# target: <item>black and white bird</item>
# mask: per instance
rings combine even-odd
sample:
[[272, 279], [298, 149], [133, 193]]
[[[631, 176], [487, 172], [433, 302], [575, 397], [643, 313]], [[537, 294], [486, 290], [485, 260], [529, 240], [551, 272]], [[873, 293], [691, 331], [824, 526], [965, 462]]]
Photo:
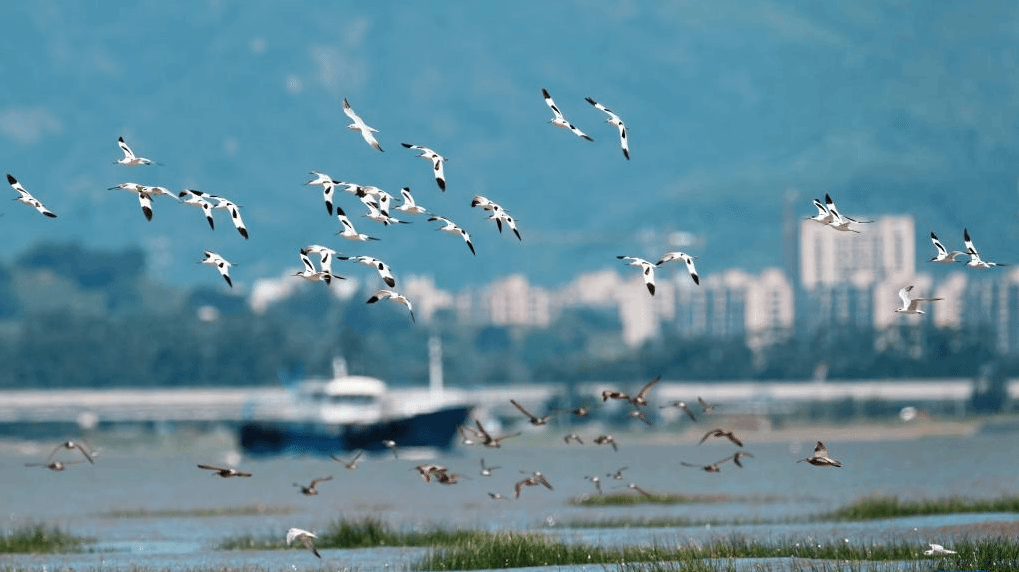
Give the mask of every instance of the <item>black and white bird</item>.
[[653, 296], [655, 293], [655, 278], [654, 274], [655, 264], [642, 258], [619, 255], [616, 258], [626, 261], [627, 265], [641, 268], [643, 278], [649, 293]]
[[432, 163], [435, 178], [441, 192], [446, 190], [446, 181], [444, 175], [444, 163], [447, 159], [430, 148], [406, 143], [401, 143], [405, 148], [417, 150], [422, 152], [417, 156], [424, 158]]
[[688, 271], [694, 283], [699, 285], [699, 276], [694, 264], [694, 257], [679, 251], [672, 251], [664, 254], [656, 264], [656, 266], [660, 266], [665, 263], [680, 260], [685, 262]]
[[372, 147], [381, 152], [384, 151], [375, 137], [373, 133], [379, 131], [369, 126], [354, 112], [346, 98], [343, 98], [343, 112], [354, 122], [348, 126], [349, 129], [359, 131], [366, 142]]
[[488, 218], [495, 221], [498, 230], [501, 234], [504, 222], [519, 240], [523, 240], [517, 228], [515, 219], [497, 203], [479, 194], [474, 196], [471, 203], [471, 207], [479, 207], [491, 213]]
[[807, 220], [812, 220], [820, 224], [827, 225], [833, 221], [834, 217], [825, 205], [819, 200], [815, 198], [813, 201], [814, 206], [817, 208], [818, 212], [814, 217], [806, 217]]
[[195, 206], [201, 208], [211, 229], [214, 229], [214, 220], [212, 212], [213, 205], [210, 201], [206, 199], [204, 194], [198, 191], [191, 189], [183, 189], [178, 195], [179, 199], [185, 204]]
[[395, 207], [395, 210], [408, 214], [423, 214], [427, 213], [427, 209], [416, 204], [415, 198], [411, 195], [409, 187], [403, 187], [401, 190], [402, 202], [399, 206]]
[[217, 201], [217, 204], [212, 207], [215, 209], [223, 209], [228, 211], [235, 227], [241, 236], [245, 239], [249, 239], [249, 234], [247, 229], [241, 216], [239, 206], [222, 196], [208, 195]]
[[401, 304], [407, 307], [412, 322], [416, 322], [414, 315], [412, 305], [409, 299], [397, 292], [385, 289], [379, 289], [365, 302], [370, 304], [387, 299], [393, 302]]
[[628, 139], [628, 134], [626, 126], [619, 116], [589, 96], [584, 99], [591, 105], [607, 114], [609, 117], [606, 122], [617, 127], [619, 131], [622, 152], [628, 161], [630, 158]]
[[343, 209], [337, 206], [336, 209], [337, 217], [343, 228], [337, 234], [349, 240], [362, 242], [376, 240], [380, 239], [356, 231], [352, 223], [343, 210]]
[[20, 196], [14, 200], [33, 207], [39, 212], [44, 215], [51, 218], [56, 218], [57, 215], [48, 209], [38, 200], [24, 189], [24, 188], [11, 174], [7, 174], [7, 179], [11, 187], [18, 192]]
[[337, 252], [333, 249], [322, 245], [312, 244], [303, 248], [302, 251], [309, 255], [312, 254], [317, 254], [320, 258], [319, 266], [322, 271], [332, 274], [332, 260], [336, 258], [347, 259], [344, 257], [338, 257]]
[[377, 271], [384, 282], [391, 288], [396, 286], [395, 278], [389, 266], [381, 260], [370, 256], [356, 256], [354, 257], [338, 257], [342, 260], [349, 260], [373, 268]]
[[151, 221], [153, 216], [152, 199], [152, 195], [165, 195], [179, 201], [178, 197], [170, 191], [164, 187], [157, 186], [151, 187], [132, 182], [124, 182], [108, 189], [113, 190], [120, 189], [135, 193], [138, 198], [143, 214], [147, 220]]
[[333, 278], [342, 279], [344, 277], [335, 275], [323, 269], [315, 267], [308, 255], [306, 250], [302, 249], [298, 252], [305, 270], [295, 272], [294, 276], [300, 277], [306, 280], [314, 282], [321, 281], [330, 286]]
[[966, 266], [977, 268], [982, 268], [984, 269], [999, 266], [1004, 266], [1007, 264], [994, 262], [985, 261], [981, 258], [972, 241], [968, 232], [968, 229], [964, 229], [964, 243], [967, 253], [970, 258]]
[[942, 300], [944, 298], [909, 298], [909, 292], [913, 289], [913, 285], [909, 285], [899, 290], [898, 295], [901, 300], [901, 306], [894, 311], [898, 313], [911, 314], [924, 314], [925, 312], [918, 307], [921, 302], [928, 302]]
[[199, 262], [201, 263], [215, 266], [226, 282], [232, 288], [232, 281], [229, 274], [229, 270], [232, 264], [220, 255], [212, 251], [205, 250], [203, 259]]
[[298, 528], [289, 528], [286, 538], [289, 547], [293, 541], [298, 540], [317, 557], [321, 559], [321, 556], [314, 545], [314, 541], [317, 537], [314, 533]]
[[446, 218], [439, 216], [432, 216], [427, 219], [429, 221], [439, 221], [445, 224], [444, 226], [437, 229], [437, 230], [448, 233], [461, 236], [469, 248], [472, 253], [476, 255], [475, 249], [471, 241], [470, 234], [465, 230]]
[[932, 243], [937, 250], [937, 254], [929, 260], [929, 262], [946, 263], [952, 263], [957, 262], [958, 257], [966, 254], [965, 252], [953, 250], [954, 251], [948, 251], [935, 234], [933, 231], [930, 235]]
[[872, 220], [861, 220], [855, 219], [841, 215], [830, 196], [826, 192], [825, 199], [825, 205], [833, 220], [828, 222], [828, 226], [840, 231], [860, 232], [850, 227], [850, 223], [872, 223]]
[[554, 116], [549, 122], [555, 126], [561, 127], [570, 130], [579, 137], [589, 141], [595, 140], [580, 130], [567, 120], [565, 118], [546, 89], [542, 88], [542, 94], [546, 103], [554, 114]]
[[127, 145], [122, 136], [118, 138], [118, 144], [125, 157], [115, 161], [115, 163], [127, 166], [134, 166], [154, 164], [159, 165], [151, 160], [143, 157], [139, 157], [135, 155], [131, 148]]
[[327, 211], [331, 216], [333, 211], [333, 196], [336, 186], [341, 181], [335, 181], [328, 174], [311, 171], [309, 173], [316, 176], [304, 184], [309, 185], [318, 185], [322, 187], [324, 200]]

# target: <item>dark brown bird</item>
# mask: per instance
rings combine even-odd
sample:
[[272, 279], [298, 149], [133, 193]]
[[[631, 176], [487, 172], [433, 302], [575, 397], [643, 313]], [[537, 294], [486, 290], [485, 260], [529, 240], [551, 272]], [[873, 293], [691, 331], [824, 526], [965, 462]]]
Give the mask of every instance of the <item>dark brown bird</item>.
[[816, 444], [813, 456], [797, 461], [798, 462], [807, 462], [810, 464], [817, 466], [827, 466], [840, 467], [843, 465], [839, 461], [832, 459], [828, 456], [828, 452], [825, 446], [822, 442], [818, 441]]
[[583, 441], [579, 435], [575, 433], [571, 433], [567, 435], [562, 438], [567, 445], [574, 441], [582, 445], [584, 444]]
[[707, 403], [699, 396], [698, 396], [697, 400], [702, 409], [705, 414], [713, 414], [715, 411], [715, 405]]
[[670, 407], [676, 407], [680, 409], [685, 412], [688, 417], [693, 421], [696, 422], [696, 418], [687, 404], [683, 401], [679, 400], [680, 401], [674, 401], [666, 405], [659, 407], [662, 409]]
[[739, 447], [743, 447], [743, 443], [730, 431], [727, 431], [717, 428], [706, 433], [697, 445], [701, 444], [710, 437], [724, 437], [728, 439], [733, 443]]
[[614, 450], [618, 451], [618, 446], [614, 439], [611, 435], [603, 434], [595, 438], [593, 442], [599, 445], [605, 445], [607, 444], [612, 446]]
[[541, 485], [550, 490], [554, 490], [552, 486], [540, 471], [534, 471], [531, 476], [517, 482], [514, 486], [515, 494], [515, 498], [519, 498], [522, 489], [526, 486], [534, 486]]
[[530, 425], [539, 426], [544, 426], [551, 418], [553, 414], [547, 414], [539, 418], [527, 411], [521, 404], [510, 398], [510, 402], [524, 415], [529, 418]]
[[327, 477], [312, 479], [309, 485], [306, 486], [299, 483], [293, 483], [293, 486], [301, 488], [300, 489], [301, 494], [308, 496], [318, 495], [317, 487], [318, 483], [332, 480], [333, 476], [327, 476]]
[[474, 420], [478, 429], [478, 435], [481, 440], [481, 444], [487, 447], [497, 448], [501, 446], [501, 441], [513, 437], [520, 435], [520, 432], [518, 432], [498, 437], [494, 437], [486, 431], [478, 420]]
[[67, 462], [55, 461], [43, 463], [26, 463], [25, 467], [44, 467], [52, 471], [63, 471], [67, 465], [82, 463], [84, 461], [69, 461]]
[[364, 452], [359, 450], [351, 460], [347, 461], [335, 455], [331, 455], [332, 459], [344, 465], [347, 469], [352, 470], [356, 469], [359, 462]]
[[641, 495], [650, 500], [654, 498], [651, 493], [643, 489], [634, 483], [630, 482], [627, 487], [634, 490]]
[[233, 477], [251, 477], [253, 473], [240, 471], [233, 468], [227, 468], [203, 464], [198, 464], [197, 467], [203, 469], [212, 471], [219, 476], [224, 478]]

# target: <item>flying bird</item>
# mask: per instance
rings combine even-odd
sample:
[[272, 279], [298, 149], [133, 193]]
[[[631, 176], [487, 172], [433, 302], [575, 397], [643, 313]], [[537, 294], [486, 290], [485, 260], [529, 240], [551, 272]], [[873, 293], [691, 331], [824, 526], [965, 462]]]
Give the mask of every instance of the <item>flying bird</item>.
[[572, 442], [575, 442], [581, 445], [584, 445], [582, 438], [576, 433], [570, 433], [563, 437], [564, 442], [568, 445]]
[[302, 249], [298, 252], [305, 270], [295, 272], [294, 275], [313, 282], [320, 281], [324, 282], [330, 286], [332, 278], [345, 279], [341, 276], [335, 275], [322, 269], [316, 269], [310, 258], [308, 256], [308, 252]]
[[444, 170], [443, 165], [446, 160], [446, 158], [431, 149], [422, 146], [405, 143], [401, 143], [405, 148], [417, 150], [422, 152], [418, 156], [426, 159], [432, 162], [435, 179], [441, 192], [446, 190], [446, 182], [444, 176]]
[[26, 463], [25, 467], [43, 467], [55, 472], [63, 471], [69, 465], [81, 463], [85, 461], [49, 461], [45, 463]]
[[248, 231], [241, 217], [238, 205], [223, 197], [211, 195], [209, 196], [217, 200], [217, 204], [212, 208], [217, 209], [223, 209], [228, 211], [231, 217], [232, 222], [239, 233], [244, 239], [248, 239], [249, 235]]
[[429, 221], [439, 221], [444, 223], [444, 226], [437, 229], [437, 230], [448, 233], [461, 236], [469, 248], [472, 253], [476, 255], [469, 233], [448, 219], [440, 216], [432, 216], [427, 219]]
[[515, 483], [514, 488], [516, 498], [519, 498], [522, 489], [526, 486], [536, 486], [540, 485], [552, 491], [553, 487], [540, 471], [534, 471], [532, 475], [522, 480]]
[[409, 214], [423, 214], [427, 213], [427, 209], [416, 204], [415, 198], [411, 195], [409, 187], [401, 188], [402, 203], [394, 209]]
[[227, 468], [204, 464], [198, 464], [197, 468], [213, 471], [213, 474], [224, 478], [235, 477], [251, 477], [253, 473], [238, 470], [234, 468]]
[[483, 457], [480, 460], [480, 475], [488, 477], [492, 475], [492, 471], [501, 468], [500, 466], [487, 466], [485, 463]]
[[359, 450], [351, 460], [347, 461], [341, 458], [334, 455], [330, 455], [332, 459], [340, 463], [350, 470], [355, 470], [363, 454], [363, 451]]
[[1007, 264], [986, 261], [982, 260], [973, 243], [968, 232], [968, 229], [964, 229], [964, 244], [970, 258], [967, 264], [967, 266], [984, 269], [998, 266], [1004, 266]]
[[[337, 257], [337, 253], [334, 249], [324, 246], [316, 244], [312, 244], [301, 249], [307, 254], [305, 255], [315, 254], [319, 255], [320, 261], [319, 266], [323, 272], [331, 274], [332, 272], [332, 260]], [[341, 259], [346, 259], [346, 257], [338, 257]]]
[[58, 451], [64, 449], [69, 450], [73, 450], [77, 449], [87, 459], [90, 464], [94, 464], [93, 453], [81, 443], [76, 441], [69, 440], [55, 447], [47, 459], [47, 461], [51, 461]]
[[332, 215], [333, 211], [333, 196], [336, 185], [341, 182], [333, 180], [328, 174], [310, 171], [310, 174], [315, 175], [315, 178], [306, 182], [305, 185], [318, 185], [322, 186], [325, 205], [329, 214]]
[[859, 220], [844, 216], [839, 213], [830, 195], [826, 193], [825, 198], [825, 205], [832, 218], [828, 225], [837, 230], [841, 231], [860, 232], [850, 227], [850, 223], [872, 223], [872, 220]]
[[391, 268], [384, 262], [376, 258], [368, 256], [356, 256], [354, 257], [340, 257], [340, 259], [348, 259], [352, 261], [375, 269], [379, 274], [382, 279], [390, 288], [395, 287], [396, 283], [395, 278], [392, 273]]
[[510, 402], [524, 415], [529, 418], [530, 425], [541, 426], [547, 424], [553, 414], [547, 414], [539, 418], [529, 412], [519, 403], [513, 399], [510, 399]]
[[565, 118], [545, 88], [542, 88], [542, 94], [546, 103], [554, 114], [554, 116], [549, 122], [555, 126], [568, 129], [578, 136], [589, 141], [595, 140], [577, 128], [567, 120]]
[[220, 255], [212, 251], [204, 250], [204, 256], [200, 263], [216, 266], [219, 272], [230, 287], [232, 287], [232, 281], [229, 274], [229, 270], [232, 264]]
[[115, 163], [127, 166], [135, 166], [153, 164], [159, 165], [159, 163], [155, 163], [151, 160], [143, 157], [137, 157], [121, 136], [118, 139], [118, 144], [125, 157], [115, 161]]
[[630, 159], [627, 128], [619, 116], [589, 96], [584, 99], [591, 105], [607, 114], [609, 117], [606, 122], [617, 127], [619, 131], [620, 140], [623, 154], [626, 159]]
[[482, 445], [488, 447], [497, 448], [501, 447], [501, 441], [513, 437], [520, 435], [520, 432], [513, 433], [497, 437], [492, 435], [486, 431], [479, 420], [474, 420], [477, 427], [477, 434]]
[[318, 537], [314, 533], [298, 528], [290, 528], [287, 533], [286, 539], [287, 541], [287, 545], [290, 546], [294, 540], [300, 540], [306, 548], [310, 550], [316, 557], [321, 558], [321, 556], [314, 545], [314, 539]]
[[924, 311], [919, 309], [920, 302], [928, 302], [932, 301], [943, 300], [943, 298], [909, 298], [908, 293], [913, 289], [913, 285], [909, 285], [901, 289], [900, 288], [898, 295], [902, 302], [902, 305], [898, 308], [894, 312], [908, 314], [921, 314], [925, 313]]
[[665, 253], [662, 257], [656, 264], [657, 267], [667, 262], [681, 260], [685, 263], [688, 271], [694, 283], [699, 285], [699, 277], [693, 261], [695, 257], [693, 257], [685, 253], [677, 251]]
[[593, 441], [595, 444], [602, 445], [611, 445], [614, 450], [618, 452], [618, 446], [616, 442], [612, 436], [607, 434], [603, 434], [596, 437]]
[[830, 458], [826, 446], [820, 441], [817, 440], [813, 455], [810, 457], [798, 460], [797, 462], [806, 462], [812, 465], [819, 466], [827, 466], [840, 467], [842, 466], [841, 462]]
[[935, 234], [933, 231], [930, 235], [932, 243], [937, 250], [937, 254], [929, 260], [929, 262], [946, 263], [952, 263], [957, 262], [958, 257], [966, 254], [965, 252], [953, 250], [954, 251], [948, 251]]
[[143, 213], [146, 219], [151, 221], [153, 216], [152, 199], [152, 195], [164, 195], [172, 197], [175, 200], [179, 200], [177, 196], [164, 187], [156, 186], [152, 187], [130, 182], [125, 182], [109, 188], [108, 190], [113, 190], [120, 189], [136, 193]]
[[337, 217], [343, 228], [338, 234], [344, 238], [355, 241], [363, 242], [375, 240], [379, 240], [380, 239], [356, 231], [350, 220], [346, 215], [342, 208], [337, 206], [336, 209], [337, 213]]
[[214, 220], [212, 212], [212, 203], [206, 200], [203, 193], [189, 189], [183, 189], [178, 195], [184, 204], [195, 206], [201, 208], [211, 229], [214, 229]]
[[7, 174], [7, 179], [11, 187], [18, 192], [20, 196], [14, 200], [33, 207], [39, 212], [44, 215], [51, 218], [55, 218], [58, 216], [48, 209], [38, 200], [24, 189], [24, 188], [11, 174]]
[[343, 102], [343, 112], [354, 122], [348, 126], [349, 129], [359, 131], [366, 142], [372, 147], [381, 152], [383, 151], [381, 146], [373, 134], [377, 130], [367, 125], [353, 110], [349, 104], [348, 100], [344, 97]]
[[735, 436], [732, 431], [727, 431], [717, 428], [707, 432], [698, 443], [698, 445], [703, 443], [710, 437], [722, 438], [722, 437], [726, 438], [739, 447], [743, 447], [743, 444], [740, 439]]
[[317, 485], [322, 482], [332, 480], [333, 476], [329, 476], [325, 477], [312, 479], [308, 485], [303, 485], [299, 483], [293, 483], [293, 486], [301, 488], [300, 489], [301, 494], [308, 496], [313, 496], [318, 494]]
[[834, 219], [834, 217], [823, 202], [815, 198], [813, 201], [814, 206], [818, 209], [818, 213], [812, 217], [806, 217], [807, 220], [812, 220], [820, 224], [827, 225], [831, 223]]
[[403, 304], [408, 309], [412, 322], [415, 322], [411, 301], [403, 295], [391, 290], [381, 289], [375, 292], [367, 301], [366, 303], [370, 304], [375, 303], [381, 300], [388, 299], [393, 302]]
[[681, 409], [692, 421], [696, 422], [696, 418], [692, 411], [685, 401], [677, 400], [662, 406], [660, 408], [665, 409], [663, 408], [674, 407]]
[[934, 555], [953, 554], [957, 554], [957, 552], [949, 549], [944, 548], [942, 545], [934, 543], [929, 543], [930, 549], [923, 551], [924, 555], [928, 555], [929, 556]]
[[627, 265], [641, 268], [644, 281], [650, 294], [653, 296], [655, 293], [655, 285], [654, 272], [655, 264], [642, 258], [618, 255], [617, 258], [622, 260], [627, 261]]

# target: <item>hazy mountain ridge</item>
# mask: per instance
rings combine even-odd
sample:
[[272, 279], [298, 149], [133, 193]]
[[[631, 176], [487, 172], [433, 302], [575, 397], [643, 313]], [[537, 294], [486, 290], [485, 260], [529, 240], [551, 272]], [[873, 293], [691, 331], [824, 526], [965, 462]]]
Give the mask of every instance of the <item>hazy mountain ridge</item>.
[[[1007, 103], [1017, 84], [1008, 47], [1014, 33], [997, 23], [1016, 19], [1013, 6], [995, 2], [964, 21], [950, 8], [841, 7], [836, 15], [807, 6], [758, 2], [735, 11], [726, 2], [701, 6], [585, 2], [517, 5], [511, 10], [465, 2], [390, 10], [374, 6], [307, 5], [299, 7], [192, 2], [174, 5], [139, 3], [129, 11], [94, 12], [60, 4], [12, 7], [13, 29], [0, 48], [0, 140], [5, 172], [11, 172], [61, 217], [49, 222], [19, 204], [3, 208], [9, 253], [44, 238], [77, 238], [94, 245], [141, 244], [157, 277], [187, 283], [219, 279], [196, 262], [207, 247], [238, 263], [235, 274], [241, 285], [297, 267], [296, 249], [313, 241], [386, 259], [398, 274], [435, 274], [440, 285], [454, 288], [521, 271], [538, 283], [559, 284], [579, 272], [614, 265], [616, 253], [653, 257], [665, 248], [640, 240], [641, 229], [693, 231], [704, 275], [737, 265], [753, 269], [780, 263], [783, 198], [787, 186], [801, 193], [797, 215], [813, 215], [809, 200], [830, 191], [847, 214], [915, 214], [920, 249], [930, 229], [947, 239], [968, 225], [982, 250], [1008, 262], [1014, 241], [1016, 112]], [[360, 217], [362, 206], [346, 194], [338, 199], [361, 230], [384, 239], [366, 248], [332, 236], [339, 225], [323, 211], [320, 189], [302, 186], [312, 169], [391, 191], [409, 184], [421, 204], [457, 221], [472, 233], [479, 256], [420, 218], [404, 228], [383, 228]], [[218, 212], [216, 232], [207, 229], [199, 210], [157, 197], [153, 222], [143, 220], [134, 196], [105, 188], [126, 180], [224, 194], [240, 204], [253, 238], [245, 243]], [[498, 235], [481, 213], [466, 206], [475, 192], [494, 198], [519, 220], [524, 242]], [[439, 194], [427, 163], [399, 145], [403, 141], [427, 145], [447, 156], [448, 192]], [[633, 160], [623, 160], [615, 131], [583, 98], [593, 96], [621, 115], [630, 127]], [[377, 153], [347, 127], [339, 102], [345, 97], [378, 133], [386, 153]], [[597, 140], [591, 144], [551, 125], [539, 88], [547, 87], [567, 117]], [[117, 135], [164, 166], [128, 169], [115, 164]]]

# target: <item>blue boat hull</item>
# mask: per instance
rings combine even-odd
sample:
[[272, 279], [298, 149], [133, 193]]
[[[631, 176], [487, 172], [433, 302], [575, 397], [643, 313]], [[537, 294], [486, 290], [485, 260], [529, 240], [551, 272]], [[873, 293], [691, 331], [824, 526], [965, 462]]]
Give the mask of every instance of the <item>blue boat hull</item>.
[[328, 455], [356, 450], [381, 451], [386, 449], [382, 440], [394, 440], [399, 447], [426, 447], [448, 450], [454, 445], [458, 427], [464, 423], [472, 410], [471, 406], [454, 406], [408, 417], [391, 419], [369, 424], [331, 425], [318, 423], [279, 421], [251, 421], [242, 423], [239, 429], [239, 440], [242, 450], [249, 455], [307, 454]]

